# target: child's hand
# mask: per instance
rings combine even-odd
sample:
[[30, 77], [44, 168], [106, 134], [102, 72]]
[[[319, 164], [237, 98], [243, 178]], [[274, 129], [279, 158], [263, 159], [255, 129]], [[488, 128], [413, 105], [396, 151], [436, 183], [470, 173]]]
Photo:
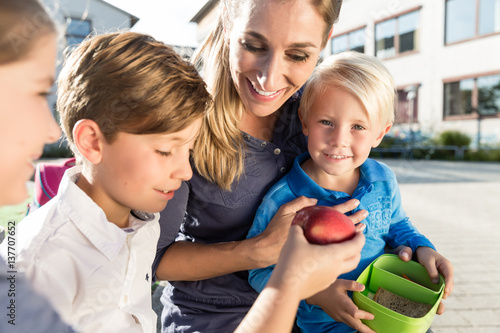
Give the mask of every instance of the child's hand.
[[295, 225], [290, 227], [290, 232], [286, 243], [281, 253], [280, 258], [274, 270], [272, 279], [279, 281], [279, 284], [292, 286], [296, 293], [303, 299], [309, 297], [326, 288], [334, 282], [339, 275], [350, 271], [357, 267], [359, 263], [361, 250], [365, 242], [364, 234], [358, 231], [353, 239], [338, 244], [320, 245], [310, 244], [306, 239], [300, 226]]
[[[445, 281], [445, 288], [443, 296], [443, 299], [446, 299], [452, 292], [454, 287], [453, 276], [453, 267], [451, 262], [430, 247], [417, 247], [416, 253], [419, 263], [423, 265], [427, 270], [431, 279], [435, 283], [439, 283], [439, 274], [443, 274]], [[444, 304], [442, 302], [437, 310], [437, 314], [441, 315], [445, 310]]]
[[363, 291], [365, 286], [355, 281], [339, 279], [329, 287], [321, 292], [306, 300], [310, 304], [318, 305], [331, 317], [335, 320], [346, 324], [362, 333], [376, 333], [361, 322], [361, 319], [374, 320], [374, 315], [368, 312], [359, 309], [353, 302], [351, 298], [347, 295], [347, 291]]

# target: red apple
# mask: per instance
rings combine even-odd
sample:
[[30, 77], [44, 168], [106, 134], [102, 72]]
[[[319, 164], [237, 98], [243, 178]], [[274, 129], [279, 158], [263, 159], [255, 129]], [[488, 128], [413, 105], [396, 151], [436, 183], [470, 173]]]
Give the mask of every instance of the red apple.
[[324, 244], [339, 243], [351, 239], [355, 236], [355, 227], [352, 221], [345, 215], [330, 207], [324, 206], [310, 206], [304, 208], [297, 212], [291, 224], [296, 224], [302, 226], [304, 230], [304, 234], [306, 238], [310, 243], [319, 244]]

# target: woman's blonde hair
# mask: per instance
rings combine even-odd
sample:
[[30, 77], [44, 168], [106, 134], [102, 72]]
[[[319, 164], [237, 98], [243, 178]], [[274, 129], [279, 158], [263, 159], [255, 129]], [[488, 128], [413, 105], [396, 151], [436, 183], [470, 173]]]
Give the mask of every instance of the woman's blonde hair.
[[44, 35], [57, 32], [56, 25], [43, 6], [38, 0], [0, 0], [0, 65], [16, 61], [27, 55], [37, 41]]
[[[230, 191], [232, 182], [238, 179], [244, 173], [244, 141], [239, 127], [244, 107], [234, 85], [229, 68], [229, 44], [225, 38], [225, 29], [229, 31], [235, 18], [242, 12], [242, 8], [251, 0], [220, 0], [218, 21], [215, 26], [203, 44], [193, 57], [193, 61], [201, 71], [214, 101], [213, 106], [209, 111], [206, 122], [202, 126], [199, 138], [196, 143], [193, 156], [194, 164], [197, 170], [203, 177], [223, 188]], [[325, 23], [322, 46], [325, 46], [334, 22], [338, 19], [342, 0], [309, 0], [311, 4], [323, 18]], [[283, 13], [276, 13], [277, 16]]]
[[371, 120], [379, 118], [380, 125], [383, 126], [394, 121], [394, 109], [395, 87], [394, 81], [392, 76], [381, 60], [375, 57], [352, 51], [340, 53], [327, 57], [321, 64], [317, 66], [308, 80], [303, 94], [301, 100], [299, 111], [303, 119], [305, 119], [315, 100], [329, 88], [334, 87], [342, 88], [353, 95], [362, 103]]
[[73, 152], [78, 155], [74, 145], [72, 131], [76, 123], [82, 119], [91, 119], [97, 123], [107, 142], [111, 143], [119, 132], [138, 134], [171, 133], [182, 130], [204, 115], [211, 102], [211, 97], [206, 89], [206, 85], [194, 66], [180, 57], [172, 48], [147, 35], [130, 32], [114, 32], [90, 37], [81, 43], [69, 56], [59, 76], [57, 107], [61, 117], [61, 124]]

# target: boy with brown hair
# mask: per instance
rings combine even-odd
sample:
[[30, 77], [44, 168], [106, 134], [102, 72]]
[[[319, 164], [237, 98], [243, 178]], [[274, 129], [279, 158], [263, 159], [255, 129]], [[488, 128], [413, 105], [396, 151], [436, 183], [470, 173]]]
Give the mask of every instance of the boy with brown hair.
[[20, 224], [18, 255], [18, 264], [37, 291], [48, 298], [64, 320], [81, 332], [155, 332], [156, 317], [151, 305], [151, 268], [159, 235], [158, 212], [163, 210], [183, 181], [192, 177], [189, 156], [207, 108], [211, 100], [204, 82], [193, 66], [179, 57], [172, 49], [149, 36], [130, 32], [119, 32], [95, 36], [85, 41], [71, 53], [59, 77], [58, 84], [58, 108], [64, 133], [80, 165], [66, 171], [55, 198], [29, 216]]

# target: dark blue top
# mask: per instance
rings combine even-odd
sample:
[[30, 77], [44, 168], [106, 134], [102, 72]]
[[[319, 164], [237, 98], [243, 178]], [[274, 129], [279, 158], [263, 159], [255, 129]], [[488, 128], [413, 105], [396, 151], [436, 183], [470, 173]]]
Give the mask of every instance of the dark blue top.
[[[298, 113], [300, 93], [297, 93], [283, 105], [271, 142], [265, 142], [244, 133], [244, 138], [247, 148], [245, 155], [245, 171], [240, 180], [232, 185], [232, 191], [221, 190], [218, 186], [207, 181], [194, 171], [193, 178], [177, 192], [160, 217], [161, 231], [157, 254], [153, 267], [154, 272], [161, 257], [174, 239], [205, 243], [214, 243], [244, 240], [251, 226], [257, 209], [263, 197], [274, 183], [290, 170], [296, 157], [306, 151], [307, 143], [302, 131]], [[174, 328], [180, 326], [190, 327], [186, 332], [198, 330], [202, 332], [232, 332], [252, 305], [258, 295], [248, 283], [248, 271], [243, 271], [214, 278], [192, 282], [183, 281], [173, 282], [164, 289], [162, 301], [166, 309], [163, 315], [164, 332], [175, 332]]]

